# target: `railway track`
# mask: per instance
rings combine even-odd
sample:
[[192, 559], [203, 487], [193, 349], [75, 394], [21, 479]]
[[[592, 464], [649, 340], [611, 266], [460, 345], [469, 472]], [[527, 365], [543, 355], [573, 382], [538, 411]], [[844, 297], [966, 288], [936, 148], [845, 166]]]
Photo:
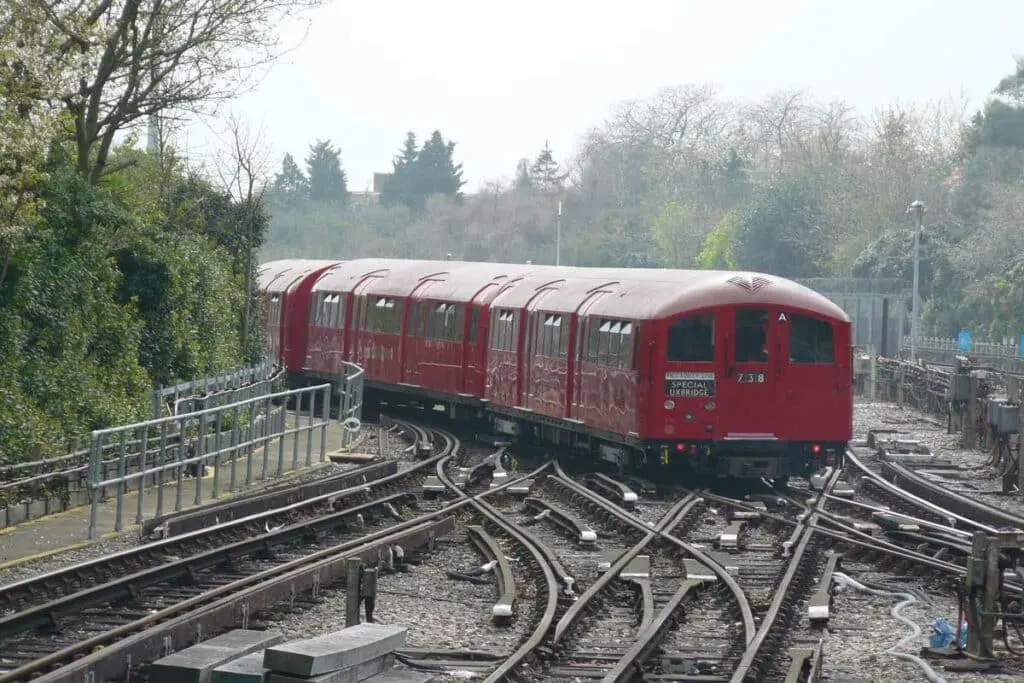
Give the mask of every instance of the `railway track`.
[[[65, 665], [74, 662], [98, 648], [107, 648], [158, 623], [165, 623], [187, 607], [197, 607], [217, 597], [250, 588], [255, 579], [271, 579], [328, 557], [329, 548], [341, 553], [360, 549], [359, 538], [373, 538], [374, 525], [392, 524], [402, 509], [416, 502], [406, 490], [417, 482], [417, 472], [431, 466], [430, 460], [398, 473], [395, 461], [360, 468], [285, 491], [272, 491], [178, 517], [173, 522], [201, 527], [153, 543], [0, 587], [0, 678], [2, 682], [26, 680], [48, 673], [51, 680], [69, 680]], [[229, 516], [296, 499], [294, 503], [217, 523], [217, 515]], [[113, 666], [114, 673], [125, 667]]]
[[[246, 626], [258, 611], [342, 579], [346, 559], [355, 556], [390, 566], [401, 560], [393, 547], [414, 548], [460, 528], [493, 568], [498, 593], [491, 609], [494, 620], [523, 630], [518, 648], [463, 664], [487, 675], [487, 682], [515, 679], [631, 681], [699, 677], [706, 681], [790, 680], [792, 673], [820, 666], [821, 642], [798, 632], [796, 607], [822, 597], [811, 580], [835, 564], [825, 550], [887, 557], [943, 575], [962, 574], [962, 565], [869, 534], [850, 519], [826, 508], [850, 500], [833, 492], [841, 473], [831, 472], [822, 490], [776, 510], [757, 501], [737, 501], [701, 491], [680, 493], [676, 500], [640, 498], [627, 484], [598, 474], [579, 482], [550, 462], [521, 477], [490, 481], [487, 476], [499, 454], [468, 453], [455, 435], [401, 422], [421, 460], [400, 473], [391, 465], [343, 473], [332, 483], [317, 482], [285, 507], [230, 520], [210, 529], [185, 530], [210, 518], [180, 516], [169, 538], [137, 549], [0, 588], [0, 681], [72, 681], [90, 673], [98, 679], [119, 678], [141, 662], [160, 656], [170, 643], [180, 644], [227, 627]], [[934, 527], [962, 522], [933, 503], [904, 493], [849, 454], [847, 460], [876, 495], [887, 495], [920, 512]], [[443, 485], [431, 502], [411, 493], [429, 474]], [[268, 505], [287, 492], [261, 494]], [[414, 664], [430, 666], [429, 652]]]

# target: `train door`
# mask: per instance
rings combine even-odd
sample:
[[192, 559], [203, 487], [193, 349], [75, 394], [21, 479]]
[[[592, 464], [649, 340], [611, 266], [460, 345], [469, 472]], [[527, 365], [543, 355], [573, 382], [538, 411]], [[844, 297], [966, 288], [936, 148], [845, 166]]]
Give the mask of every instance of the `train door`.
[[524, 345], [525, 353], [521, 364], [520, 399], [517, 405], [528, 409], [530, 403], [532, 384], [533, 365], [537, 344], [540, 334], [539, 328], [542, 315], [535, 310], [526, 310], [526, 329]]
[[781, 375], [784, 366], [781, 330], [787, 321], [788, 313], [769, 307], [724, 308], [719, 314], [722, 324], [725, 376], [719, 391], [718, 403], [727, 414], [728, 432], [721, 437], [748, 440], [766, 439], [771, 440], [777, 438], [775, 431], [782, 397], [778, 390], [782, 386]]
[[587, 324], [587, 313], [595, 301], [606, 292], [601, 290], [590, 295], [577, 309], [575, 317], [576, 325], [574, 341], [574, 345], [571, 351], [572, 367], [571, 365], [572, 379], [568, 385], [569, 399], [569, 412], [568, 417], [578, 420], [584, 420], [582, 415], [584, 406], [583, 390], [584, 384], [583, 365], [586, 355], [588, 336], [585, 336], [588, 331]]
[[851, 370], [850, 366], [849, 337], [844, 328], [831, 322], [797, 312], [786, 311], [786, 327], [780, 331], [786, 347], [785, 360], [785, 381], [784, 396], [787, 413], [793, 416], [795, 424], [800, 424], [800, 432], [813, 440], [815, 430], [822, 430], [822, 434], [832, 434], [842, 430], [844, 426], [825, 423], [822, 418], [844, 414], [845, 407], [850, 401]]

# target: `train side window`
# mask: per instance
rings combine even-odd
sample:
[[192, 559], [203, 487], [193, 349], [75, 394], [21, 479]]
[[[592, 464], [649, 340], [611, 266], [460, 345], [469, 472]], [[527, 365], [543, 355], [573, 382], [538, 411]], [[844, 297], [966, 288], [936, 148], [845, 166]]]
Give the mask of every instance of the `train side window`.
[[611, 325], [611, 320], [602, 320], [599, 330], [598, 347], [598, 356], [597, 360], [598, 364], [605, 366], [609, 366], [609, 353], [610, 343], [609, 336]]
[[477, 335], [477, 329], [479, 324], [480, 312], [478, 307], [470, 305], [470, 320], [468, 336], [468, 343], [472, 345], [476, 345]]
[[736, 362], [767, 362], [768, 356], [767, 336], [769, 319], [768, 311], [763, 309], [736, 309], [735, 314], [735, 336], [734, 353]]
[[622, 324], [618, 321], [613, 321], [609, 330], [608, 355], [607, 365], [611, 367], [619, 367], [619, 356], [621, 348], [621, 332]]
[[620, 333], [621, 337], [620, 353], [618, 359], [618, 367], [622, 369], [632, 369], [633, 335], [633, 327], [631, 323], [625, 322], [622, 326]]
[[558, 319], [559, 321], [559, 340], [558, 357], [564, 359], [568, 357], [569, 345], [569, 323], [565, 315], [560, 315]]
[[834, 362], [833, 328], [828, 322], [793, 313], [790, 317], [790, 362], [794, 363], [821, 364], [830, 364]]
[[596, 363], [598, 359], [599, 339], [600, 321], [592, 318], [589, 322], [588, 330], [587, 349], [586, 357], [589, 363]]
[[667, 360], [673, 362], [714, 362], [714, 348], [715, 320], [713, 312], [687, 316], [674, 321], [669, 328], [667, 338]]

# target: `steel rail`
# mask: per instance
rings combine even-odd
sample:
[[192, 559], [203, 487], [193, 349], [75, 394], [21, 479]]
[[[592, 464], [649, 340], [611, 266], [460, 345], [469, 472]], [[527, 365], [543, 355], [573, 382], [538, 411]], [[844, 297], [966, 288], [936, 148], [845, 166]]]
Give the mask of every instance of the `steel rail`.
[[[787, 569], [774, 594], [768, 609], [763, 618], [754, 639], [748, 645], [729, 683], [745, 683], [750, 675], [759, 675], [754, 669], [761, 649], [780, 614], [791, 585], [804, 559], [804, 555], [815, 530], [810, 526], [815, 523], [827, 500], [824, 496], [819, 496], [810, 515], [807, 516], [800, 539], [790, 559]], [[841, 474], [840, 470], [835, 470], [822, 489], [823, 493], [830, 491], [838, 480]]]
[[[560, 578], [556, 577], [555, 573], [536, 543], [531, 534], [507, 522], [502, 514], [481, 499], [487, 496], [512, 485], [514, 480], [471, 497], [459, 488], [446, 473], [444, 467], [446, 463], [456, 456], [461, 446], [456, 437], [447, 433], [438, 431], [441, 438], [454, 442], [451, 455], [436, 464], [437, 478], [461, 499], [459, 503], [471, 505], [481, 514], [495, 524], [531, 554], [544, 576], [547, 592], [545, 609], [537, 626], [529, 638], [485, 679], [483, 683], [497, 683], [506, 679], [528, 657], [543, 643], [557, 610]], [[534, 477], [548, 468], [549, 463], [545, 463], [527, 477]]]
[[[13, 596], [20, 593], [30, 595], [44, 593], [49, 585], [71, 585], [75, 575], [90, 573], [108, 567], [155, 555], [173, 555], [185, 552], [186, 545], [204, 537], [240, 529], [247, 525], [264, 523], [265, 528], [272, 521], [282, 516], [312, 508], [322, 504], [330, 505], [351, 496], [366, 494], [400, 484], [403, 480], [430, 466], [443, 456], [437, 455], [400, 472], [332, 492], [327, 492], [281, 507], [253, 513], [244, 517], [221, 522], [212, 527], [207, 527], [93, 559], [5, 585], [0, 587], [0, 603], [15, 603]], [[241, 497], [235, 504], [241, 506], [249, 505]]]
[[[740, 608], [740, 616], [744, 626], [744, 639], [747, 644], [752, 641], [756, 632], [755, 622], [752, 609], [742, 589], [734, 578], [718, 563], [702, 551], [678, 538], [669, 532], [662, 531], [659, 536], [709, 568], [733, 594]], [[555, 463], [555, 471], [559, 482], [573, 490], [580, 495], [601, 506], [612, 505], [604, 508], [623, 523], [630, 525], [644, 533], [650, 532], [650, 525], [629, 512], [601, 497], [569, 478], [559, 465]]]
[[[972, 520], [976, 528], [994, 534], [996, 529], [1009, 527], [1024, 530], [1024, 518], [1010, 513], [942, 486], [923, 477], [898, 463], [882, 461], [883, 472], [891, 478], [891, 484], [916, 496], [926, 496], [938, 500], [943, 506]], [[983, 524], [991, 525], [986, 528]]]
[[423, 535], [430, 536], [445, 519], [453, 521], [446, 511], [437, 512], [319, 552], [217, 588], [138, 620], [46, 656], [16, 670], [0, 675], [0, 683], [14, 683], [30, 679], [35, 683], [73, 683], [84, 680], [124, 679], [133, 661], [139, 663], [146, 658], [140, 653], [158, 651], [167, 632], [172, 631], [180, 635], [197, 632], [194, 626], [209, 614], [215, 626], [237, 623], [237, 608], [244, 602], [242, 618], [244, 624], [252, 612], [251, 603], [259, 601], [272, 604], [289, 593], [301, 583], [319, 587], [323, 571], [328, 567], [330, 580], [343, 575], [343, 562], [350, 557], [363, 557], [367, 550], [374, 559], [382, 546], [397, 542], [405, 543]]
[[[655, 648], [662, 634], [671, 625], [671, 617], [691, 590], [703, 584], [704, 580], [684, 579], [676, 592], [657, 614], [644, 614], [644, 622], [635, 641], [602, 680], [606, 683], [626, 683], [632, 676], [637, 665], [646, 659]], [[663, 532], [670, 532], [677, 527], [696, 504], [704, 501], [699, 492], [692, 492], [675, 505], [656, 526], [635, 548], [646, 546]], [[617, 575], [619, 570], [613, 566], [601, 578]]]
[[[475, 502], [467, 496], [442, 509], [424, 514], [381, 531], [316, 553], [200, 594], [184, 602], [68, 647], [0, 676], [0, 683], [13, 683], [30, 677], [40, 683], [73, 683], [97, 672], [108, 678], [122, 678], [134, 662], [138, 663], [162, 647], [163, 637], [169, 633], [186, 638], [195, 624], [202, 624], [207, 618], [218, 628], [238, 624], [237, 606], [243, 595], [270, 605], [279, 600], [278, 592], [288, 583], [290, 595], [298, 582], [317, 591], [321, 585], [317, 568], [326, 563], [337, 569], [346, 557], [369, 545], [376, 549], [383, 542], [400, 534], [415, 534], [417, 529], [448, 519], [454, 520], [451, 513]], [[447, 441], [441, 451], [414, 469], [447, 461], [458, 441]], [[494, 494], [515, 485], [518, 480], [513, 479], [477, 496]], [[339, 569], [330, 573], [330, 580], [344, 576]], [[527, 477], [541, 473], [547, 466], [543, 466]], [[247, 620], [249, 612], [244, 609], [243, 620]]]
[[[561, 642], [575, 623], [581, 618], [585, 610], [589, 609], [594, 598], [605, 589], [634, 558], [638, 555], [655, 539], [660, 537], [661, 533], [673, 530], [692, 509], [703, 500], [697, 492], [691, 492], [675, 504], [653, 528], [648, 527], [643, 538], [622, 554], [566, 611], [556, 625], [552, 639], [553, 645]], [[615, 504], [605, 500], [605, 510]]]
[[233, 560], [272, 544], [281, 544], [304, 537], [311, 530], [339, 525], [346, 519], [385, 505], [399, 503], [413, 495], [408, 493], [396, 493], [381, 499], [374, 500], [343, 511], [277, 529], [260, 536], [244, 539], [234, 543], [127, 575], [120, 576], [111, 581], [95, 586], [91, 586], [40, 605], [18, 611], [0, 619], [0, 641], [32, 628], [52, 624], [59, 627], [59, 621], [65, 614], [76, 614], [87, 608], [122, 599], [129, 599], [138, 590], [152, 585], [164, 583], [188, 575], [190, 571], [203, 569]]
[[881, 489], [921, 509], [947, 520], [952, 528], [957, 522], [969, 528], [992, 534], [996, 534], [996, 529], [958, 514], [921, 498], [910, 492], [885, 480], [881, 475], [870, 470], [850, 449], [845, 453], [845, 461], [860, 470], [862, 474]]

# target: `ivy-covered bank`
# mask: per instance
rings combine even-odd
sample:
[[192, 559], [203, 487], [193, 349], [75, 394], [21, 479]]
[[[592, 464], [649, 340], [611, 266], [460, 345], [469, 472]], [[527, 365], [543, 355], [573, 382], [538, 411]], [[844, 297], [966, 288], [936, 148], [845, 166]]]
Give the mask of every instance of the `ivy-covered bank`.
[[41, 201], [36, 216], [16, 241], [3, 246], [0, 285], [0, 464], [29, 460], [64, 450], [66, 444], [93, 429], [146, 417], [153, 385], [225, 370], [257, 358], [262, 343], [258, 318], [250, 322], [250, 336], [242, 348], [246, 271], [254, 278], [255, 259], [247, 259], [246, 237], [252, 228], [252, 250], [260, 247], [267, 222], [261, 208], [236, 201], [201, 178], [186, 174], [171, 154], [161, 158], [127, 147], [115, 150], [108, 166], [116, 169], [94, 185], [72, 166], [63, 148], [52, 148], [43, 170], [49, 175], [36, 192]]

